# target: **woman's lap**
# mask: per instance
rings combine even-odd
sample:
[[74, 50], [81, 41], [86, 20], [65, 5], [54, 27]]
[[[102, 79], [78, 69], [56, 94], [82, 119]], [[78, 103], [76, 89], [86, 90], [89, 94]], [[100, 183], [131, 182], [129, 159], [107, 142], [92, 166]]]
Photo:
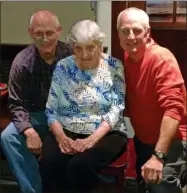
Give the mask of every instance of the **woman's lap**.
[[[62, 182], [65, 179], [67, 179], [67, 173], [70, 179], [78, 177], [81, 182], [81, 178], [91, 179], [96, 180], [97, 177], [96, 174], [98, 172], [109, 165], [123, 153], [126, 149], [127, 141], [127, 137], [119, 132], [113, 131], [115, 132], [111, 132], [105, 136], [93, 147], [89, 149], [82, 153], [78, 153], [74, 155], [69, 155], [61, 153], [60, 149], [57, 142], [55, 138], [52, 134], [47, 137], [44, 141], [43, 146], [43, 156], [41, 166], [41, 172], [44, 183], [49, 183], [47, 181], [55, 178]], [[84, 136], [73, 134], [70, 132], [66, 132], [66, 136], [67, 135], [75, 140], [77, 138], [84, 138]]]

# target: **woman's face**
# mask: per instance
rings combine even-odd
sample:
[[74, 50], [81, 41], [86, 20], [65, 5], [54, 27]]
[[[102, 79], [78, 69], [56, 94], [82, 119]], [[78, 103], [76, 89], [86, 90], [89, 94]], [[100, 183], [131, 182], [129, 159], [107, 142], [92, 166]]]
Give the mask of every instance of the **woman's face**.
[[74, 42], [73, 49], [76, 59], [76, 63], [81, 67], [85, 69], [88, 69], [93, 68], [98, 65], [101, 56], [102, 48], [101, 44], [95, 41], [91, 41], [85, 44], [81, 44], [75, 43]]

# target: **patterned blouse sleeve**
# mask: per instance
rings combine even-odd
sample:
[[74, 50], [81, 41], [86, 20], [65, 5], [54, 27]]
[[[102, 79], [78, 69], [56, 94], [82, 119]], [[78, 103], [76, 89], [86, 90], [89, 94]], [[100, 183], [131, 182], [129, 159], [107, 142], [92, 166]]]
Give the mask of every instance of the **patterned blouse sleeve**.
[[125, 101], [124, 103], [125, 97], [125, 85], [124, 68], [122, 62], [118, 60], [116, 63], [116, 65], [114, 71], [113, 85], [112, 90], [112, 104], [110, 109], [108, 113], [104, 115], [103, 116], [103, 120], [104, 120], [111, 126], [112, 130], [118, 122], [123, 119], [123, 112], [125, 108]]
[[64, 75], [60, 74], [62, 73], [61, 69], [60, 62], [58, 62], [56, 67], [54, 71], [53, 72], [52, 80], [51, 85], [49, 92], [48, 100], [46, 106], [46, 110], [45, 112], [47, 117], [48, 125], [49, 125], [55, 121], [57, 120], [61, 120], [59, 118], [58, 108], [59, 110], [59, 105], [60, 99], [59, 101], [61, 90], [60, 84], [61, 80], [60, 77]]

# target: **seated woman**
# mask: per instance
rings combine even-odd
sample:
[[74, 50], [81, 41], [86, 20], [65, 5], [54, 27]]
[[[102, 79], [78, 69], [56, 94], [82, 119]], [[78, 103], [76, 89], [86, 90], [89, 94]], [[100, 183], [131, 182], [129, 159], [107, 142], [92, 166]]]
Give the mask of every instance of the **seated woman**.
[[69, 43], [73, 46], [74, 55], [68, 57], [58, 62], [54, 72], [46, 109], [46, 113], [51, 132], [51, 135], [43, 142], [43, 156], [41, 166], [41, 173], [44, 186], [51, 184], [54, 181], [60, 181], [60, 183], [71, 184], [68, 188], [77, 193], [82, 192], [90, 193], [96, 186], [99, 181], [98, 172], [107, 167], [115, 160], [126, 150], [127, 140], [127, 132], [124, 121], [123, 115], [124, 107], [124, 86], [125, 88], [123, 67], [122, 62], [115, 58], [103, 53], [102, 43], [106, 35], [101, 32], [99, 27], [94, 21], [86, 20], [82, 20], [75, 24], [72, 28], [68, 37]]

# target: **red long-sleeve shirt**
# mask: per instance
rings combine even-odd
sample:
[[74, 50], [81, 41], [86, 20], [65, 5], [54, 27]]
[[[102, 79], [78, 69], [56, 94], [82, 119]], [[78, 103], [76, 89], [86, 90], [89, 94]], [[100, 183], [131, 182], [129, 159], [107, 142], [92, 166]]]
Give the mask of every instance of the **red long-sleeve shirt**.
[[143, 143], [150, 144], [156, 144], [159, 136], [162, 119], [164, 115], [169, 116], [180, 121], [179, 129], [176, 137], [186, 140], [186, 90], [184, 85], [184, 81], [181, 74], [178, 64], [175, 58], [171, 52], [167, 49], [160, 46], [153, 41], [150, 47], [146, 51], [142, 60], [136, 63], [132, 63], [128, 55], [125, 52], [125, 77], [126, 75], [127, 102], [128, 114], [129, 116], [136, 135]]

